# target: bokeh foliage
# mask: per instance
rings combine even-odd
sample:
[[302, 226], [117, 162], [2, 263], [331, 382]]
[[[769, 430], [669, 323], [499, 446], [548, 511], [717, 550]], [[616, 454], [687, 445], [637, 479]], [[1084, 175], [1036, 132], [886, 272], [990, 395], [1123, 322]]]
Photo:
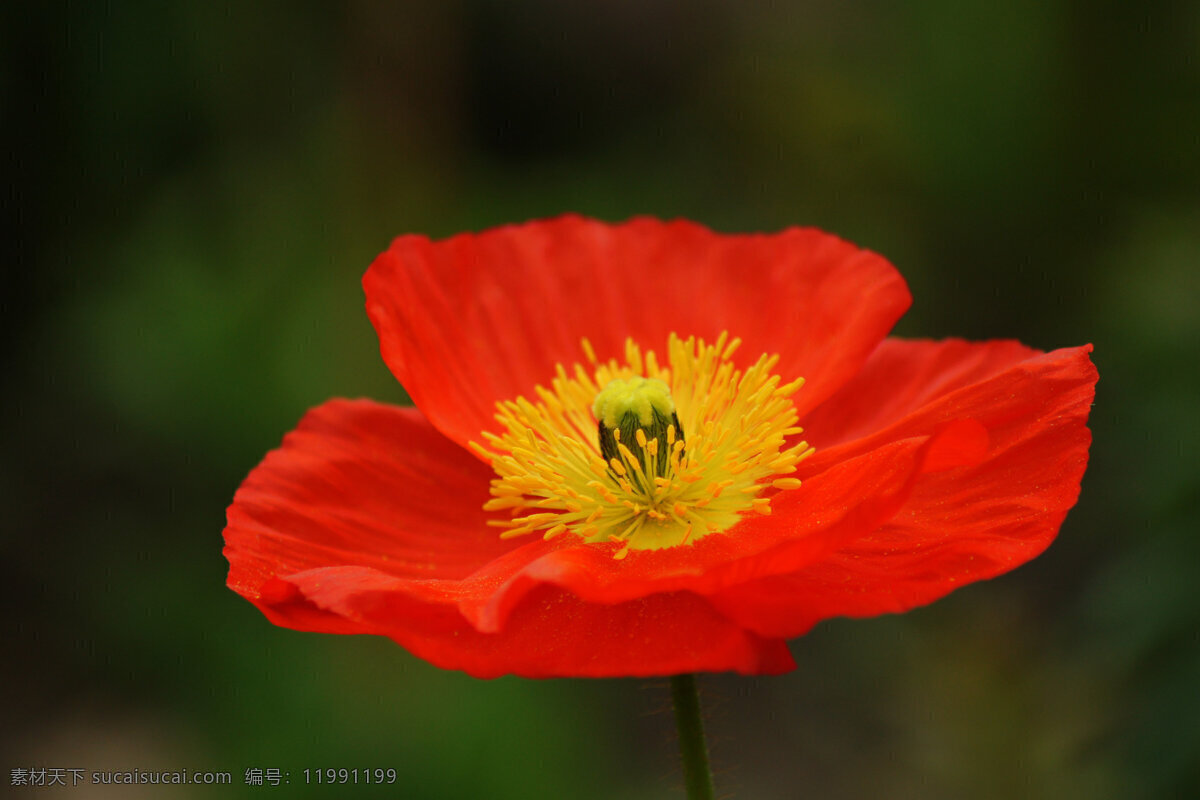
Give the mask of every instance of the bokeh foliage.
[[[746, 797], [1164, 797], [1200, 792], [1200, 480], [1200, 143], [1200, 4], [1171, 2], [856, 3], [479, 1], [443, 3], [11, 3], [0, 13], [1, 91], [12, 249], [0, 302], [5, 357], [0, 480], [6, 621], [4, 766], [232, 770], [237, 797], [273, 791], [241, 786], [247, 766], [290, 770], [289, 796], [333, 797], [331, 788], [297, 785], [304, 767], [396, 767], [405, 798], [656, 797], [677, 789], [664, 688], [639, 681], [480, 681], [430, 668], [384, 640], [306, 635], [275, 628], [223, 586], [222, 513], [242, 477], [307, 409], [334, 395], [405, 401], [380, 359], [357, 281], [372, 257], [400, 232], [448, 233], [573, 210], [617, 221], [636, 213], [690, 217], [725, 231], [818, 225], [887, 255], [909, 279], [917, 302], [897, 331], [908, 336], [1014, 337], [1043, 349], [1094, 341], [1101, 380], [1092, 422], [1096, 441], [1081, 500], [1048, 553], [1019, 571], [899, 618], [828, 622], [793, 645], [801, 669], [776, 679], [708, 678], [719, 784]], [[216, 796], [200, 788], [145, 796]]]

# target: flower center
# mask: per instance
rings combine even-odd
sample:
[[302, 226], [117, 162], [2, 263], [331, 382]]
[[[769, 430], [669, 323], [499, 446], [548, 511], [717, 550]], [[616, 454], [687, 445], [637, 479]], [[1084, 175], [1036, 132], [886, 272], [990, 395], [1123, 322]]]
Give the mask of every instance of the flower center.
[[667, 343], [668, 366], [660, 366], [654, 351], [643, 352], [633, 340], [626, 341], [625, 361], [598, 362], [587, 339], [581, 345], [591, 369], [577, 363], [570, 374], [560, 363], [549, 388], [535, 387], [538, 403], [519, 397], [497, 403], [497, 418], [504, 430], [499, 434], [483, 432], [488, 448], [471, 441], [472, 449], [491, 462], [496, 474], [485, 510], [511, 510], [512, 519], [490, 521], [508, 538], [540, 531], [547, 539], [571, 532], [592, 543], [619, 542], [614, 558], [624, 558], [631, 549], [658, 549], [692, 543], [704, 536], [730, 529], [747, 512], [769, 514], [772, 490], [793, 490], [801, 483], [787, 475], [796, 471], [796, 464], [813, 452], [805, 441], [789, 444], [788, 439], [802, 432], [791, 396], [803, 385], [803, 377], [785, 384], [772, 371], [780, 357], [764, 355], [743, 372], [729, 360], [742, 342], [723, 333], [711, 345], [694, 337], [684, 340], [671, 333]]

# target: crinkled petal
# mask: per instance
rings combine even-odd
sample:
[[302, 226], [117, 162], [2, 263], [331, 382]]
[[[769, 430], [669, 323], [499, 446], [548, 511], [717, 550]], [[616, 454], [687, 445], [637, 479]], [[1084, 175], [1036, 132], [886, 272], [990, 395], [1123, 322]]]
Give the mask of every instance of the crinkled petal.
[[228, 584], [252, 600], [266, 580], [315, 568], [350, 565], [370, 567], [401, 578], [455, 580], [468, 576], [522, 544], [502, 541], [486, 523], [483, 508], [492, 471], [433, 429], [415, 410], [361, 401], [333, 400], [309, 412], [296, 429], [245, 479], [228, 511], [225, 554], [231, 565]]
[[719, 235], [696, 223], [639, 218], [615, 226], [573, 215], [432, 241], [423, 236], [401, 236], [375, 261], [363, 279], [368, 313], [379, 336], [383, 359], [435, 427], [460, 444], [479, 439], [481, 430], [494, 430], [495, 402], [531, 394], [535, 384], [548, 385], [556, 365], [582, 361], [580, 339], [587, 336], [601, 359], [621, 356], [627, 336], [662, 355], [669, 331], [713, 339], [723, 330], [745, 341], [739, 357], [753, 359], [762, 353], [780, 353], [778, 372], [788, 380], [801, 375], [809, 381], [796, 398], [801, 413], [817, 404], [850, 379], [904, 311], [911, 299], [903, 279], [884, 258], [814, 229], [789, 229], [774, 235]]
[[[902, 611], [934, 600], [965, 584], [1004, 573], [1040, 554], [1055, 537], [1066, 514], [1077, 499], [1092, 437], [1086, 425], [1098, 375], [1088, 356], [1090, 345], [1035, 355], [1000, 369], [984, 368], [975, 377], [993, 372], [988, 378], [966, 386], [962, 380], [946, 380], [949, 392], [912, 409], [879, 432], [838, 448], [844, 453], [874, 446], [889, 435], [907, 435], [952, 416], [980, 421], [988, 431], [987, 455], [977, 463], [922, 475], [898, 513], [877, 529], [847, 542], [824, 558], [788, 575], [775, 575], [733, 587], [712, 599], [721, 611], [764, 636], [796, 637], [818, 621], [833, 616], [869, 616]], [[922, 364], [940, 361], [953, 351], [972, 364], [997, 367], [1017, 352], [1007, 342], [963, 346], [962, 342], [890, 344], [893, 365], [909, 361], [914, 376], [922, 375]], [[903, 370], [880, 370], [894, 379], [890, 384], [900, 396], [914, 391], [902, 381]]]
[[550, 548], [541, 557], [533, 558], [490, 598], [488, 605], [470, 610], [479, 627], [494, 628], [526, 592], [546, 583], [557, 585], [590, 602], [615, 603], [663, 592], [687, 591], [705, 595], [764, 576], [793, 571], [819, 560], [847, 540], [867, 535], [900, 509], [933, 449], [964, 435], [975, 435], [973, 426], [965, 430], [954, 425], [932, 437], [926, 436], [900, 441], [837, 464], [793, 491], [776, 495], [771, 516], [749, 515], [728, 532], [710, 535], [689, 546], [655, 550], [630, 551], [622, 561], [612, 558], [617, 547], [580, 544]]
[[297, 629], [333, 633], [364, 633], [388, 636], [435, 664], [484, 677], [512, 673], [535, 677], [562, 675], [664, 675], [693, 670], [774, 673], [793, 668], [784, 642], [748, 633], [722, 616], [700, 597], [684, 592], [660, 594], [619, 604], [596, 605], [550, 585], [531, 586], [511, 595], [499, 613], [494, 602], [524, 569], [559, 543], [502, 541], [482, 510], [492, 471], [432, 428], [416, 411], [361, 401], [335, 400], [313, 410], [247, 478], [229, 509], [225, 554], [230, 562], [229, 585], [260, 608], [273, 623]]
[[659, 594], [615, 605], [591, 604], [553, 586], [541, 586], [525, 595], [510, 613], [501, 632], [480, 633], [450, 605], [426, 602], [412, 596], [401, 580], [364, 567], [338, 570], [315, 570], [276, 581], [269, 589], [270, 602], [263, 611], [277, 624], [322, 631], [370, 633], [388, 636], [418, 656], [442, 668], [459, 669], [484, 679], [512, 673], [533, 678], [574, 676], [579, 677], [661, 676], [698, 671], [735, 671], [745, 674], [779, 674], [795, 667], [784, 641], [750, 634], [715, 611], [703, 598], [686, 593]]
[[894, 440], [927, 434], [950, 421], [976, 419], [990, 432], [1005, 427], [1040, 424], [1044, 407], [1075, 398], [1078, 392], [1093, 390], [1097, 372], [1088, 357], [1091, 345], [1044, 353], [1010, 341], [972, 343], [954, 339], [942, 341], [888, 339], [858, 376], [827, 402], [803, 420], [806, 438], [816, 446], [816, 452], [799, 466], [799, 477], [820, 473], [831, 464], [864, 453]]
[[1039, 356], [1042, 352], [1011, 340], [972, 342], [960, 339], [920, 340], [889, 338], [881, 343], [853, 379], [841, 387], [838, 393], [816, 408], [802, 420], [806, 438], [823, 451], [832, 446], [882, 433], [899, 421], [907, 419], [915, 412], [960, 389], [976, 386], [1023, 361]]

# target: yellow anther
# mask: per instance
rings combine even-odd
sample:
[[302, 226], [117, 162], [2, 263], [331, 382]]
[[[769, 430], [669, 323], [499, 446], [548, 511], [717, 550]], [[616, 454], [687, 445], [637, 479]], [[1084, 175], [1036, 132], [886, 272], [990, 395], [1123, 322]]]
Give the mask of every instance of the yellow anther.
[[799, 487], [798, 479], [786, 477], [811, 450], [805, 442], [788, 446], [787, 439], [801, 432], [790, 396], [804, 384], [799, 378], [786, 383], [772, 371], [780, 359], [764, 354], [743, 371], [731, 361], [742, 342], [723, 333], [713, 344], [670, 335], [662, 365], [657, 355], [632, 341], [625, 343], [625, 361], [599, 362], [590, 341], [581, 342], [585, 364], [556, 365], [549, 386], [533, 390], [534, 403], [522, 397], [496, 404], [501, 434], [486, 432], [468, 447], [497, 471], [485, 509], [509, 518], [488, 519], [506, 538], [536, 532], [549, 539], [569, 534], [599, 544], [615, 542], [614, 558], [626, 558], [632, 550], [677, 547], [732, 527], [746, 513], [770, 514], [770, 498], [758, 496], [764, 490], [788, 491]]

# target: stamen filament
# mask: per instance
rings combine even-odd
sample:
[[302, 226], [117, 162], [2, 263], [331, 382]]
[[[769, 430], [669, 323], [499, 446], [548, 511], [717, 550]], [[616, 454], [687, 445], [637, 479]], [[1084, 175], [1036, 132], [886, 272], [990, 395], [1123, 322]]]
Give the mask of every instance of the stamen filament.
[[802, 377], [786, 382], [773, 371], [780, 357], [764, 354], [743, 371], [730, 360], [743, 343], [723, 332], [712, 345], [695, 338], [668, 337], [665, 367], [653, 352], [628, 339], [622, 364], [615, 359], [601, 362], [588, 339], [580, 343], [587, 365], [556, 366], [549, 387], [535, 387], [534, 402], [521, 397], [496, 404], [500, 433], [486, 431], [468, 445], [472, 452], [491, 463], [496, 474], [485, 510], [512, 514], [510, 519], [490, 519], [505, 539], [539, 531], [550, 541], [570, 533], [597, 544], [617, 542], [614, 558], [625, 558], [630, 551], [688, 545], [711, 533], [730, 530], [745, 513], [770, 514], [773, 493], [799, 489], [800, 480], [789, 476], [812, 451], [806, 441], [789, 445], [789, 439], [803, 432], [790, 397], [804, 385]]

